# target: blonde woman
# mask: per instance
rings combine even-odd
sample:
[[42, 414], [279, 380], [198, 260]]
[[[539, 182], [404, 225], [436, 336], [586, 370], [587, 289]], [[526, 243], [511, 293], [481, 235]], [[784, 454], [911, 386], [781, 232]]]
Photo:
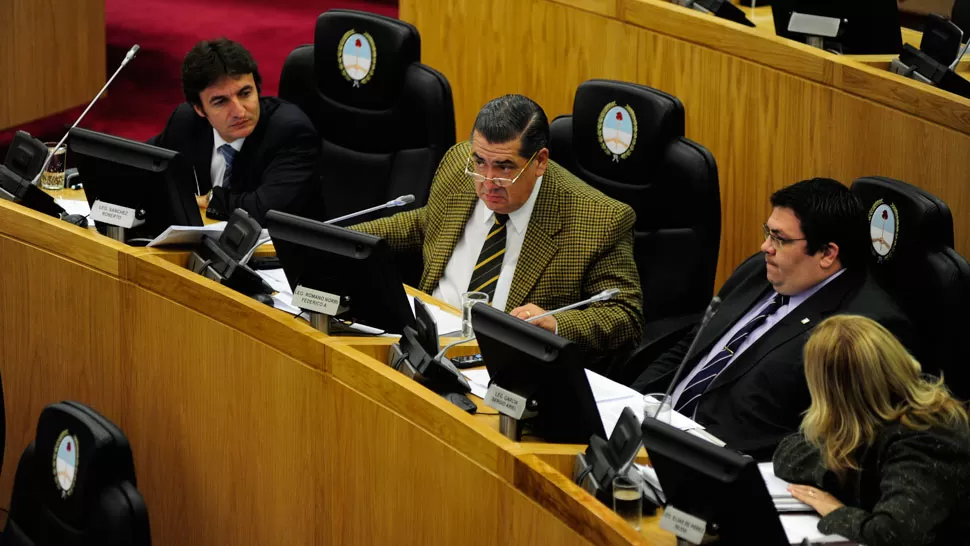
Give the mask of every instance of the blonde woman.
[[970, 545], [970, 432], [967, 412], [939, 381], [922, 378], [920, 367], [896, 338], [878, 323], [862, 316], [840, 315], [828, 318], [817, 326], [804, 348], [805, 373], [812, 401], [801, 425], [801, 431], [783, 440], [773, 456], [775, 475], [794, 484], [789, 488], [794, 497], [811, 506], [822, 516], [817, 528], [826, 534], [838, 534], [867, 546]]

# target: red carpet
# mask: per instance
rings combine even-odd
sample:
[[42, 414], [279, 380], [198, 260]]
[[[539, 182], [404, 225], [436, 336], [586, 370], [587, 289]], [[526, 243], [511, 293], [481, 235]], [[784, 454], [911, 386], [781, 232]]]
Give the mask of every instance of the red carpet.
[[[82, 127], [143, 141], [156, 134], [163, 128], [169, 114], [184, 98], [181, 92], [180, 78], [181, 60], [198, 40], [224, 36], [241, 43], [255, 56], [263, 79], [262, 93], [276, 95], [283, 61], [298, 44], [312, 43], [316, 16], [333, 8], [357, 9], [397, 17], [397, 7], [384, 1], [294, 0], [237, 0], [233, 2], [214, 0], [106, 0], [107, 79], [114, 71], [132, 44], [142, 46], [138, 55], [117, 78], [108, 92], [81, 123]], [[0, 159], [5, 158], [7, 146], [18, 128], [42, 140], [55, 142], [83, 110], [83, 106], [60, 114], [0, 132]]]

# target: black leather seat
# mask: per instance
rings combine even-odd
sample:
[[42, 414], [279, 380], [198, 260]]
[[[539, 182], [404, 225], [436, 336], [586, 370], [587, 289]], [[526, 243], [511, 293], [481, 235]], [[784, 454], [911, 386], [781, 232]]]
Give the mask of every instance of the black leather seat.
[[[644, 296], [645, 331], [643, 341], [659, 353], [701, 314], [712, 296], [719, 250], [720, 228], [720, 197], [716, 161], [707, 149], [684, 137], [685, 115], [682, 103], [675, 97], [643, 85], [607, 80], [590, 80], [580, 85], [576, 92], [572, 115], [558, 117], [551, 124], [550, 157], [598, 190], [631, 206], [637, 215], [635, 230], [635, 256]], [[618, 381], [633, 380], [639, 371], [623, 369], [623, 364], [609, 373]]]
[[[390, 209], [348, 221], [352, 224], [425, 205], [435, 170], [445, 152], [456, 142], [453, 100], [450, 85], [441, 73], [420, 63], [420, 35], [415, 27], [402, 21], [370, 13], [347, 10], [331, 10], [319, 15], [316, 26], [314, 44], [300, 46], [287, 57], [281, 74], [279, 96], [300, 106], [312, 121], [322, 140], [321, 171], [323, 209], [315, 219], [325, 220], [381, 204], [401, 195], [414, 194], [415, 203], [407, 207]], [[416, 254], [398, 262], [405, 283], [416, 284], [421, 272], [420, 255]]]
[[49, 546], [98, 545], [102, 546], [147, 545], [151, 542], [147, 511], [143, 498], [137, 489], [132, 455], [127, 438], [117, 426], [90, 408], [79, 403], [67, 401], [48, 406], [41, 412], [35, 441], [26, 448], [17, 469], [7, 523], [0, 540], [2, 546]]
[[929, 192], [897, 180], [881, 177], [866, 177], [855, 180], [850, 189], [869, 211], [872, 244], [870, 267], [874, 277], [897, 301], [910, 318], [919, 337], [915, 342], [914, 352], [926, 372], [936, 374], [942, 372], [949, 387], [958, 396], [965, 399], [970, 396], [970, 363], [966, 362], [965, 337], [970, 330], [970, 263], [953, 249], [953, 219], [947, 204]]

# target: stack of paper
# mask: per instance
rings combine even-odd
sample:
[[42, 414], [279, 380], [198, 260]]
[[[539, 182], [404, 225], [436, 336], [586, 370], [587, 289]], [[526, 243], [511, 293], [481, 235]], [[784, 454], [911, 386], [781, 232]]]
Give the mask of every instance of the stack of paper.
[[772, 462], [761, 462], [758, 466], [769, 493], [778, 512], [815, 512], [810, 506], [795, 499], [788, 490], [789, 483], [775, 476]]
[[[174, 225], [169, 227], [149, 243], [147, 246], [151, 247], [177, 245], [195, 245], [201, 243], [203, 237], [207, 236], [214, 239], [219, 239], [228, 222], [223, 221], [204, 226], [180, 226]], [[262, 229], [259, 239], [265, 239], [269, 237], [267, 229]]]
[[93, 222], [89, 217], [91, 212], [89, 204], [86, 200], [72, 200], [57, 198], [53, 201], [59, 206], [64, 209], [67, 214], [77, 214], [87, 217], [87, 226], [92, 226]]
[[273, 295], [274, 307], [294, 315], [300, 315], [302, 310], [292, 304], [293, 295], [284, 271], [281, 267], [280, 269], [262, 270], [256, 271], [259, 276], [271, 286], [276, 293]]

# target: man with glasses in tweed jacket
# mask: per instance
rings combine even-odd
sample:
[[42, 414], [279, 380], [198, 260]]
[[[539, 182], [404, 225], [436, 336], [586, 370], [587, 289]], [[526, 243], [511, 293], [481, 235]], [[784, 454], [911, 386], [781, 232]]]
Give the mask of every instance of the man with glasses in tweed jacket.
[[613, 299], [539, 319], [534, 323], [594, 351], [630, 348], [640, 341], [643, 326], [642, 295], [633, 254], [633, 227], [636, 217], [631, 208], [597, 191], [548, 158], [549, 123], [540, 105], [521, 95], [507, 95], [488, 102], [479, 113], [469, 142], [459, 143], [446, 153], [436, 172], [426, 207], [359, 225], [354, 228], [385, 238], [393, 250], [422, 249], [425, 264], [419, 288], [457, 307], [464, 292], [472, 291], [488, 293], [492, 305], [525, 320], [616, 287], [620, 291]]

